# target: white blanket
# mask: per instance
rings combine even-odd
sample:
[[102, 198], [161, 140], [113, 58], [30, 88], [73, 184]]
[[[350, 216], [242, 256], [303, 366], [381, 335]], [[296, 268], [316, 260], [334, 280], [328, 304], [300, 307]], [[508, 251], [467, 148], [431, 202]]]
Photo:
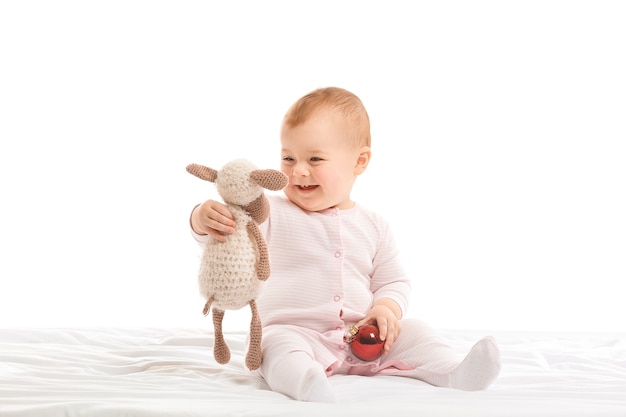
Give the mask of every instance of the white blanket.
[[501, 375], [487, 391], [467, 392], [434, 387], [416, 380], [386, 376], [367, 377], [339, 375], [330, 377], [340, 403], [334, 405], [299, 402], [269, 390], [264, 381], [243, 368], [246, 333], [227, 333], [226, 337], [232, 351], [232, 359], [228, 365], [218, 365], [212, 357], [212, 331], [200, 329], [163, 329], [157, 328], [117, 329], [0, 329], [0, 417], [114, 416], [316, 416], [386, 415], [401, 416], [543, 416], [626, 417], [626, 334], [457, 331], [447, 330], [441, 332], [460, 353], [465, 353], [477, 339], [488, 334], [495, 336], [501, 347], [503, 365]]

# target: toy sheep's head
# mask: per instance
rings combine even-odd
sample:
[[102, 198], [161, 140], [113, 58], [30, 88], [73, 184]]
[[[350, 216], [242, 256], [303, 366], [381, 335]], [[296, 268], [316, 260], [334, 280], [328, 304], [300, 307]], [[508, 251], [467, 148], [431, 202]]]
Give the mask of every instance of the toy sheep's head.
[[271, 169], [259, 169], [246, 159], [239, 159], [230, 162], [223, 166], [219, 171], [214, 169], [197, 164], [191, 164], [186, 167], [187, 171], [198, 178], [215, 183], [218, 193], [225, 203], [243, 207], [258, 224], [264, 221], [269, 213], [269, 204], [262, 189], [266, 189], [275, 191], [283, 189], [288, 183], [288, 177], [282, 172]]

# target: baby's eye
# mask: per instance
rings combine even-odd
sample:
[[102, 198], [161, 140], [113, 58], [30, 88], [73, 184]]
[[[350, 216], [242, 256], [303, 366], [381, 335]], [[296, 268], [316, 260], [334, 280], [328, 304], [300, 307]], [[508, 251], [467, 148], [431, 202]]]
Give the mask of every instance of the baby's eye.
[[284, 156], [282, 159], [284, 160], [282, 161], [293, 161], [293, 158], [288, 156]]
[[322, 158], [318, 157], [311, 157], [310, 160], [314, 162], [318, 162], [323, 160]]

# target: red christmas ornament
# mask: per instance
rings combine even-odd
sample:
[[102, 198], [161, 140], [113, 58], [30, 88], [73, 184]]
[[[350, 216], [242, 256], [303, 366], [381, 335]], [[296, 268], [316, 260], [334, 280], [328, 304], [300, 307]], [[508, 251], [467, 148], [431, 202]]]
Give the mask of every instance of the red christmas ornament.
[[383, 351], [384, 341], [380, 341], [378, 326], [367, 324], [359, 327], [353, 326], [352, 325], [344, 338], [347, 343], [350, 343], [351, 349], [354, 355], [358, 358], [365, 361], [373, 361], [380, 357]]

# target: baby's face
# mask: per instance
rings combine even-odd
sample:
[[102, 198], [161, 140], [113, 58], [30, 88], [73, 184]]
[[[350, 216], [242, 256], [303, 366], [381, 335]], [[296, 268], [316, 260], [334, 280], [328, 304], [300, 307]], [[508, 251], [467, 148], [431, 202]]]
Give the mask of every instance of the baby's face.
[[363, 171], [359, 167], [360, 155], [363, 151], [353, 143], [350, 124], [334, 112], [329, 110], [320, 110], [304, 123], [295, 127], [283, 126], [281, 133], [281, 169], [289, 178], [289, 183], [284, 192], [291, 201], [303, 209], [309, 211], [319, 211], [330, 208], [346, 209], [353, 207], [350, 195], [356, 176]]

